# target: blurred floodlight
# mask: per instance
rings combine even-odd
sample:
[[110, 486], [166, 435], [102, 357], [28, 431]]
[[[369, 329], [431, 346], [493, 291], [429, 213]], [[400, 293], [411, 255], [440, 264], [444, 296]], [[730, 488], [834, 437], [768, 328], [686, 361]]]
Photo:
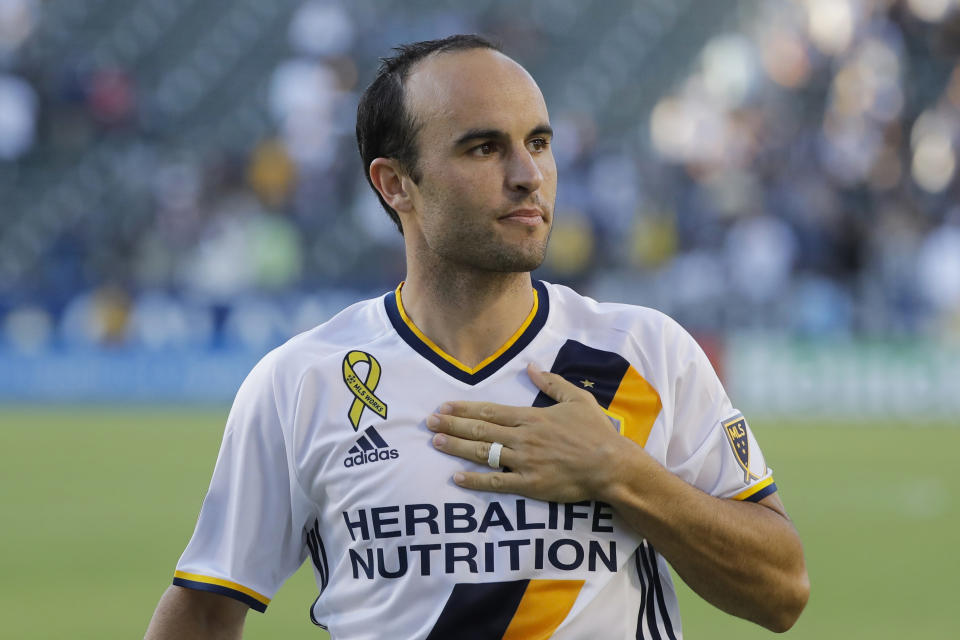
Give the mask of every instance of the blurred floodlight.
[[874, 117], [887, 123], [899, 116], [904, 104], [903, 92], [900, 86], [901, 64], [900, 57], [891, 44], [878, 38], [869, 38], [858, 48], [857, 64], [864, 80], [864, 91], [867, 96], [866, 110]]
[[931, 193], [938, 193], [943, 191], [950, 183], [954, 175], [956, 167], [956, 157], [950, 140], [945, 138], [933, 136], [928, 136], [921, 139], [914, 151], [912, 166], [912, 174], [915, 181], [921, 188]]
[[341, 6], [319, 1], [310, 1], [301, 6], [294, 15], [291, 21], [288, 34], [290, 42], [294, 49], [304, 54], [320, 56], [334, 56], [343, 54], [348, 52], [354, 41], [355, 31], [353, 23], [349, 15]]
[[761, 46], [761, 61], [766, 72], [773, 81], [782, 86], [789, 89], [796, 89], [805, 85], [809, 79], [811, 68], [807, 47], [802, 38], [792, 31], [784, 29], [773, 29], [766, 33]]
[[339, 86], [340, 80], [334, 70], [326, 64], [306, 59], [290, 59], [279, 65], [274, 72], [270, 83], [269, 98], [271, 112], [276, 121], [280, 123], [285, 142], [292, 157], [301, 162], [325, 167], [334, 160], [335, 145], [329, 143], [333, 132], [334, 112], [341, 94]]
[[742, 35], [736, 34], [726, 34], [710, 39], [702, 54], [703, 74], [706, 88], [710, 96], [729, 108], [739, 107], [748, 96], [756, 77], [757, 70], [755, 61], [757, 53], [752, 42]]
[[864, 41], [858, 48], [856, 54], [838, 71], [834, 77], [831, 89], [831, 109], [842, 116], [857, 117], [867, 114], [883, 122], [888, 122], [898, 117], [902, 111], [904, 100], [900, 77], [901, 71], [899, 58], [896, 51], [885, 41], [875, 38], [871, 38]]
[[0, 73], [0, 160], [10, 160], [18, 158], [32, 146], [35, 134], [36, 122], [35, 112], [37, 101], [36, 94], [30, 85], [19, 77]]
[[958, 4], [957, 0], [906, 0], [906, 3], [911, 12], [920, 19], [929, 22], [937, 22], [942, 20], [950, 10], [956, 8]]
[[675, 160], [682, 160], [685, 156], [687, 150], [695, 139], [696, 130], [694, 121], [687, 105], [683, 100], [675, 98], [665, 98], [656, 105], [651, 113], [650, 131], [653, 144], [657, 151], [668, 159]]
[[938, 110], [930, 110], [924, 112], [917, 118], [911, 131], [911, 144], [913, 151], [911, 170], [915, 182], [926, 191], [933, 193], [940, 193], [950, 184], [956, 169], [956, 155], [952, 141], [956, 133], [956, 127], [950, 115]]
[[726, 129], [722, 114], [713, 109], [699, 100], [668, 97], [658, 103], [651, 114], [650, 127], [651, 138], [655, 149], [667, 159], [677, 162], [689, 160], [716, 161], [721, 157]]
[[37, 0], [0, 0], [0, 57], [19, 48], [34, 30], [37, 20]]
[[808, 18], [808, 31], [811, 40], [818, 49], [828, 55], [839, 55], [846, 51], [851, 43], [854, 33], [855, 21], [854, 8], [849, 0], [806, 0], [806, 6]]
[[960, 227], [946, 225], [934, 230], [925, 240], [919, 252], [917, 268], [920, 287], [928, 301], [940, 309], [960, 309]]
[[915, 121], [911, 131], [911, 147], [915, 149], [927, 138], [937, 138], [950, 139], [956, 134], [956, 126], [951, 115], [940, 110], [934, 109], [927, 109]]

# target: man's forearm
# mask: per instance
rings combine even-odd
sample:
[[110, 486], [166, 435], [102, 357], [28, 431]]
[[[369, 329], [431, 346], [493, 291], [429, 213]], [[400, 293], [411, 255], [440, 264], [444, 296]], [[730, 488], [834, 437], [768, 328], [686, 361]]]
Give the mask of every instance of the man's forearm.
[[247, 605], [220, 595], [171, 586], [166, 591], [158, 604], [145, 636], [145, 640], [241, 640]]
[[702, 597], [724, 611], [748, 619], [774, 631], [785, 631], [796, 621], [808, 599], [809, 585], [800, 538], [775, 494], [758, 503], [719, 499], [702, 492], [669, 472], [645, 453], [631, 447], [615, 460], [614, 481], [607, 484], [600, 498], [612, 505], [621, 517], [642, 534], [671, 564], [684, 581]]

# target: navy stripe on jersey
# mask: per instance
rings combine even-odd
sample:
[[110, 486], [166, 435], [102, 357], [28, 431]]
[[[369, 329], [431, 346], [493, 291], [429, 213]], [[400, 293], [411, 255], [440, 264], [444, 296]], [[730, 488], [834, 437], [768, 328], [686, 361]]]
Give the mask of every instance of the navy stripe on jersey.
[[266, 611], [267, 605], [252, 597], [240, 591], [225, 586], [175, 577], [172, 583], [177, 586], [224, 595], [244, 603], [254, 610], [261, 613]]
[[314, 610], [319, 600], [320, 597], [319, 594], [310, 607], [309, 616], [311, 621], [314, 625], [319, 627], [325, 630], [328, 630], [328, 627], [322, 623], [316, 618]]
[[378, 448], [389, 448], [389, 446], [386, 442], [375, 429], [372, 425], [365, 429], [364, 431], [373, 443]]
[[649, 563], [645, 550], [645, 543], [642, 543], [636, 552], [640, 557], [641, 563], [649, 585], [649, 597], [645, 607], [646, 622], [651, 635], [652, 640], [661, 640], [656, 618], [656, 605], [657, 593]]
[[672, 625], [667, 607], [659, 572], [656, 552], [652, 546], [645, 542], [641, 547], [645, 546], [648, 559], [651, 569], [653, 586], [656, 594], [657, 603], [661, 616], [663, 626], [670, 640], [677, 640], [672, 628]]
[[320, 576], [320, 593], [314, 601], [310, 608], [309, 616], [312, 623], [326, 630], [328, 628], [316, 618], [314, 613], [314, 609], [320, 597], [329, 582], [329, 567], [324, 545], [319, 533], [319, 522], [316, 518], [313, 527], [307, 531], [307, 542], [313, 563], [317, 570]]
[[534, 280], [533, 287], [537, 292], [538, 304], [536, 313], [524, 332], [501, 355], [474, 373], [464, 371], [442, 357], [421, 340], [404, 321], [397, 305], [396, 292], [389, 292], [384, 299], [385, 307], [389, 320], [400, 337], [419, 354], [451, 377], [471, 385], [477, 384], [494, 374], [529, 345], [546, 323], [549, 312], [549, 297], [546, 287], [542, 282]]
[[[609, 407], [622, 381], [630, 366], [629, 362], [616, 353], [595, 349], [573, 340], [567, 340], [558, 352], [550, 371], [558, 374], [579, 388], [585, 388], [596, 397], [598, 404], [605, 409]], [[553, 406], [557, 402], [541, 391], [536, 397], [533, 403], [534, 407]]]
[[776, 483], [772, 483], [768, 485], [768, 486], [754, 494], [746, 498], [745, 501], [758, 502], [764, 498], [776, 492], [777, 488]]
[[316, 518], [313, 527], [307, 531], [306, 538], [306, 542], [311, 554], [312, 560], [314, 565], [317, 569], [321, 580], [320, 589], [321, 593], [326, 587], [329, 581], [329, 567], [324, 545], [319, 533], [319, 522]]
[[448, 640], [453, 637], [459, 640], [498, 640], [502, 638], [518, 608], [530, 580], [517, 580], [517, 581], [486, 583], [459, 583], [455, 585], [436, 623], [426, 640]]
[[[649, 631], [651, 640], [663, 640], [662, 630], [669, 640], [677, 640], [669, 614], [660, 577], [655, 550], [646, 541], [638, 547], [635, 553], [635, 563], [641, 585], [641, 605], [638, 614], [636, 636], [637, 640], [645, 640], [644, 627], [644, 618], [646, 618], [646, 627]], [[659, 612], [660, 624], [658, 624], [657, 612]]]
[[643, 619], [647, 606], [648, 592], [647, 583], [644, 571], [641, 564], [641, 557], [640, 548], [639, 546], [634, 555], [636, 568], [641, 588], [641, 601], [638, 615], [636, 637], [637, 640], [646, 640], [646, 636], [643, 631]]

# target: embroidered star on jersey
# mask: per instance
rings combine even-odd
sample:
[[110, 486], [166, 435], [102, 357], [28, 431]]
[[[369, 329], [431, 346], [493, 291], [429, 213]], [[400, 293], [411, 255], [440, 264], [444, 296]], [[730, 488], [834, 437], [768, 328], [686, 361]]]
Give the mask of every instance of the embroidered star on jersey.
[[594, 388], [595, 383], [594, 382], [594, 381], [584, 379], [580, 381], [581, 385], [585, 388]]

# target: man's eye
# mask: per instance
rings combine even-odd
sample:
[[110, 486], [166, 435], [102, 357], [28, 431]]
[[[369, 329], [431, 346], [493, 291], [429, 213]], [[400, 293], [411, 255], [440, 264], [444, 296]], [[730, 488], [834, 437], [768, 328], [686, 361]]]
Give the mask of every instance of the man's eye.
[[537, 138], [530, 141], [530, 148], [535, 151], [542, 151], [547, 148], [548, 144], [549, 144], [547, 140], [543, 138]]
[[489, 142], [481, 144], [474, 148], [474, 152], [478, 155], [488, 155], [492, 154], [495, 150], [494, 144]]

